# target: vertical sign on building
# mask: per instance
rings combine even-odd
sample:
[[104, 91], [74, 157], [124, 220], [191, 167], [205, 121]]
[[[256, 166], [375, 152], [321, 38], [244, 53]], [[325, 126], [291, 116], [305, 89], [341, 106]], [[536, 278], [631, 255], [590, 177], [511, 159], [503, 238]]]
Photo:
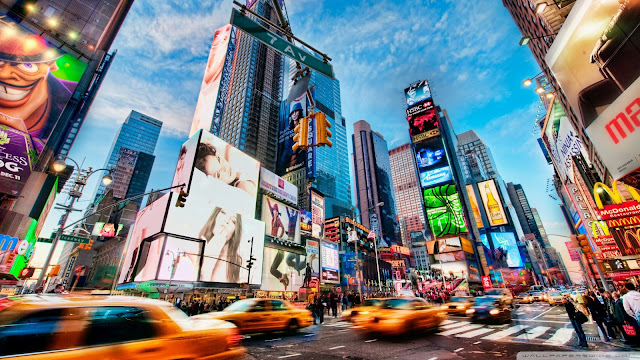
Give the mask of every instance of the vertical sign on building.
[[312, 220], [312, 237], [319, 239], [324, 238], [324, 225], [325, 221], [324, 202], [324, 197], [315, 191], [316, 190], [311, 189], [310, 191]]

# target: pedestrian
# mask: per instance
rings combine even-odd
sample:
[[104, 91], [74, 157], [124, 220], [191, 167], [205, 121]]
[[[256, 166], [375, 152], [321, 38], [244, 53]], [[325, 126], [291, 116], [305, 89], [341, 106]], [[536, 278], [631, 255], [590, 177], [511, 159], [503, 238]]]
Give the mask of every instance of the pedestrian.
[[337, 316], [337, 309], [338, 299], [336, 294], [332, 292], [330, 296], [330, 302], [331, 310], [333, 314], [333, 317], [336, 318]]
[[612, 297], [611, 293], [608, 291], [604, 291], [602, 294], [604, 302], [605, 313], [606, 313], [605, 319], [605, 323], [607, 327], [610, 336], [616, 338], [617, 336], [616, 332], [617, 328], [615, 325], [616, 321], [615, 316], [615, 301]]
[[611, 334], [608, 333], [604, 325], [606, 314], [605, 309], [603, 305], [597, 298], [593, 292], [588, 292], [584, 297], [585, 304], [591, 314], [593, 320], [597, 325], [600, 330], [605, 341], [611, 341], [615, 339]]
[[572, 325], [578, 337], [579, 342], [578, 346], [587, 348], [588, 346], [586, 339], [586, 336], [582, 328], [582, 324], [586, 323], [589, 319], [581, 312], [576, 310], [576, 308], [571, 300], [572, 299], [563, 299], [566, 311]]
[[355, 297], [353, 292], [350, 292], [348, 296], [348, 304], [349, 308], [353, 308], [354, 306], [355, 301]]
[[360, 306], [361, 302], [361, 299], [360, 294], [356, 294], [354, 300], [354, 306]]
[[313, 324], [316, 325], [317, 323], [317, 318], [316, 299], [316, 294], [317, 293], [313, 292], [309, 295], [308, 300], [308, 310], [310, 310], [312, 314], [313, 320]]
[[640, 293], [636, 289], [634, 284], [630, 282], [625, 283], [625, 288], [629, 291], [622, 298], [625, 311], [630, 316], [635, 318], [637, 322], [640, 322]]
[[621, 342], [632, 343], [635, 338], [627, 334], [623, 327], [625, 325], [631, 325], [635, 328], [638, 327], [631, 324], [635, 323], [634, 319], [627, 314], [624, 308], [623, 301], [620, 293], [616, 291], [612, 295], [614, 302], [614, 318], [615, 322], [614, 325], [622, 335]]
[[325, 308], [327, 305], [326, 300], [327, 302], [326, 296], [323, 294], [316, 299], [316, 306], [317, 312], [319, 316], [319, 323], [323, 325], [324, 319], [324, 312]]
[[348, 305], [348, 296], [344, 295], [341, 297], [342, 307], [342, 311], [345, 311], [347, 309]]

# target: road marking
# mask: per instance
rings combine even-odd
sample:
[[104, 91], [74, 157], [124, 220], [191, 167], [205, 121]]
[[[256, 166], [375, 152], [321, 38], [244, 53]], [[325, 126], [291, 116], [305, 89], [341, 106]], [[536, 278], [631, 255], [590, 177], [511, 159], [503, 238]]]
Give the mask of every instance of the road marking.
[[469, 324], [470, 323], [465, 321], [463, 322], [454, 322], [454, 323], [443, 326], [440, 326], [440, 329], [449, 329]]
[[303, 355], [299, 353], [298, 353], [297, 354], [293, 354], [281, 356], [277, 357], [280, 359], [299, 356]]
[[439, 358], [435, 357], [431, 357], [433, 358], [429, 358], [428, 360], [436, 360]]
[[309, 337], [317, 335], [315, 334], [308, 334], [303, 336], [308, 337]]
[[506, 329], [490, 335], [484, 337], [481, 339], [490, 340], [498, 340], [505, 337], [518, 332], [528, 327], [527, 325], [516, 325]]
[[550, 327], [544, 326], [538, 326], [534, 328], [529, 330], [522, 334], [516, 337], [514, 340], [529, 340], [534, 339], [540, 336], [550, 329]]
[[372, 339], [364, 341], [366, 343], [368, 343], [377, 341], [377, 339]]
[[350, 329], [341, 329], [337, 331], [342, 332], [350, 331]]
[[453, 353], [458, 352], [464, 349], [465, 348], [459, 348], [453, 351], [455, 352]]
[[446, 336], [455, 334], [471, 330], [475, 330], [483, 325], [475, 324], [471, 324], [469, 325], [453, 329], [438, 333], [438, 335]]
[[455, 323], [455, 321], [447, 319], [447, 320], [444, 321], [440, 324], [444, 325], [451, 324], [451, 323]]
[[482, 328], [467, 333], [461, 334], [456, 335], [456, 337], [465, 338], [471, 338], [494, 331], [494, 329], [488, 328]]
[[540, 322], [553, 323], [564, 324], [568, 324], [571, 322], [567, 321], [563, 322], [564, 321], [545, 320], [540, 320], [522, 319], [513, 319], [513, 321], [518, 322], [534, 322], [538, 323]]
[[277, 338], [273, 339], [268, 339], [264, 341], [267, 342], [278, 341], [282, 339], [280, 338]]
[[337, 346], [330, 348], [329, 349], [329, 350], [333, 350], [342, 348], [346, 347], [343, 345], [341, 346]]
[[476, 345], [482, 343], [480, 342], [482, 341], [477, 341], [472, 344]]
[[545, 311], [542, 313], [531, 319], [534, 320], [535, 320], [541, 316], [555, 309], [553, 307], [551, 308], [546, 311]]
[[559, 328], [554, 334], [551, 338], [544, 342], [545, 345], [563, 345], [569, 341], [572, 337], [574, 330], [569, 328]]

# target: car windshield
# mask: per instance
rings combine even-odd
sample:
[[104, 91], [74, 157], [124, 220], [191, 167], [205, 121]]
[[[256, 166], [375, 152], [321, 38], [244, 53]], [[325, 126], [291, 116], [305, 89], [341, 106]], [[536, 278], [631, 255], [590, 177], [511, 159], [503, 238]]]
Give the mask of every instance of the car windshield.
[[412, 310], [411, 301], [412, 300], [406, 299], [387, 299], [389, 300], [385, 300], [382, 306], [383, 308], [388, 309]]
[[551, 296], [560, 296], [562, 295], [558, 292], [552, 292], [548, 294]]
[[497, 303], [497, 301], [493, 298], [484, 297], [480, 297], [475, 299], [475, 305], [480, 306], [488, 306]]
[[543, 294], [540, 292], [534, 292], [533, 295], [536, 296], [540, 296]]
[[224, 309], [224, 311], [244, 312], [246, 311], [253, 305], [254, 301], [248, 300], [250, 301], [244, 301], [240, 300], [235, 302]]
[[460, 302], [462, 303], [469, 302], [469, 298], [465, 297], [452, 297], [450, 301], [453, 302]]
[[363, 306], [378, 306], [382, 301], [378, 299], [368, 299], [364, 301]]
[[487, 290], [485, 294], [488, 295], [496, 295], [500, 296], [504, 294], [503, 293], [501, 290], [497, 289], [490, 289], [492, 290]]

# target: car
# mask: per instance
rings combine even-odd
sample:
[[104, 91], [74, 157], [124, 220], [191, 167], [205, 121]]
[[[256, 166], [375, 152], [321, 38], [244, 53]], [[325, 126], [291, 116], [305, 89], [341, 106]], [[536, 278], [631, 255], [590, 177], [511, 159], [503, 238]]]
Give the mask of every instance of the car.
[[523, 292], [514, 297], [514, 301], [517, 303], [524, 304], [529, 304], [533, 303], [533, 298], [529, 293], [525, 292]]
[[484, 296], [489, 296], [500, 301], [501, 304], [510, 305], [508, 306], [513, 306], [513, 296], [511, 292], [507, 289], [505, 288], [494, 288], [490, 289], [486, 289]]
[[547, 302], [548, 302], [550, 306], [561, 304], [562, 304], [563, 299], [563, 295], [559, 292], [554, 291], [547, 293]]
[[364, 301], [361, 306], [354, 307], [354, 308], [343, 311], [341, 315], [341, 319], [346, 321], [353, 322], [356, 317], [360, 315], [366, 315], [372, 308], [376, 308], [382, 303], [383, 299], [381, 298], [371, 298]]
[[441, 310], [445, 311], [451, 315], [459, 315], [466, 316], [466, 310], [470, 308], [473, 305], [474, 299], [473, 297], [465, 296], [455, 296], [450, 298], [449, 302], [441, 306]]
[[484, 296], [475, 298], [474, 306], [471, 309], [467, 310], [467, 314], [471, 319], [472, 322], [483, 322], [500, 324], [505, 323], [509, 323], [512, 319], [512, 311], [510, 307], [494, 297], [490, 296]]
[[396, 297], [384, 299], [378, 308], [374, 308], [366, 315], [358, 316], [354, 322], [356, 331], [366, 335], [375, 334], [379, 334], [389, 336], [398, 336], [411, 333], [438, 328], [442, 322], [446, 320], [447, 316], [446, 312], [441, 311], [439, 307], [428, 304], [424, 299], [415, 297]]
[[250, 333], [286, 330], [290, 332], [294, 332], [299, 329], [312, 325], [313, 319], [311, 311], [304, 309], [296, 309], [289, 301], [274, 299], [268, 299], [252, 298], [237, 301], [230, 305], [220, 312], [214, 312], [193, 316], [197, 319], [214, 319], [227, 321], [237, 326], [242, 333]]
[[37, 295], [13, 296], [0, 300], [0, 357], [11, 359], [27, 356], [33, 360], [82, 359], [236, 359], [243, 357], [246, 351], [240, 344], [241, 336], [236, 326], [226, 322], [215, 320], [194, 320], [167, 302], [137, 297], [122, 296], [60, 295]]
[[534, 291], [536, 292], [532, 292], [531, 295], [533, 299], [533, 301], [542, 301], [544, 300], [544, 296], [542, 292]]

